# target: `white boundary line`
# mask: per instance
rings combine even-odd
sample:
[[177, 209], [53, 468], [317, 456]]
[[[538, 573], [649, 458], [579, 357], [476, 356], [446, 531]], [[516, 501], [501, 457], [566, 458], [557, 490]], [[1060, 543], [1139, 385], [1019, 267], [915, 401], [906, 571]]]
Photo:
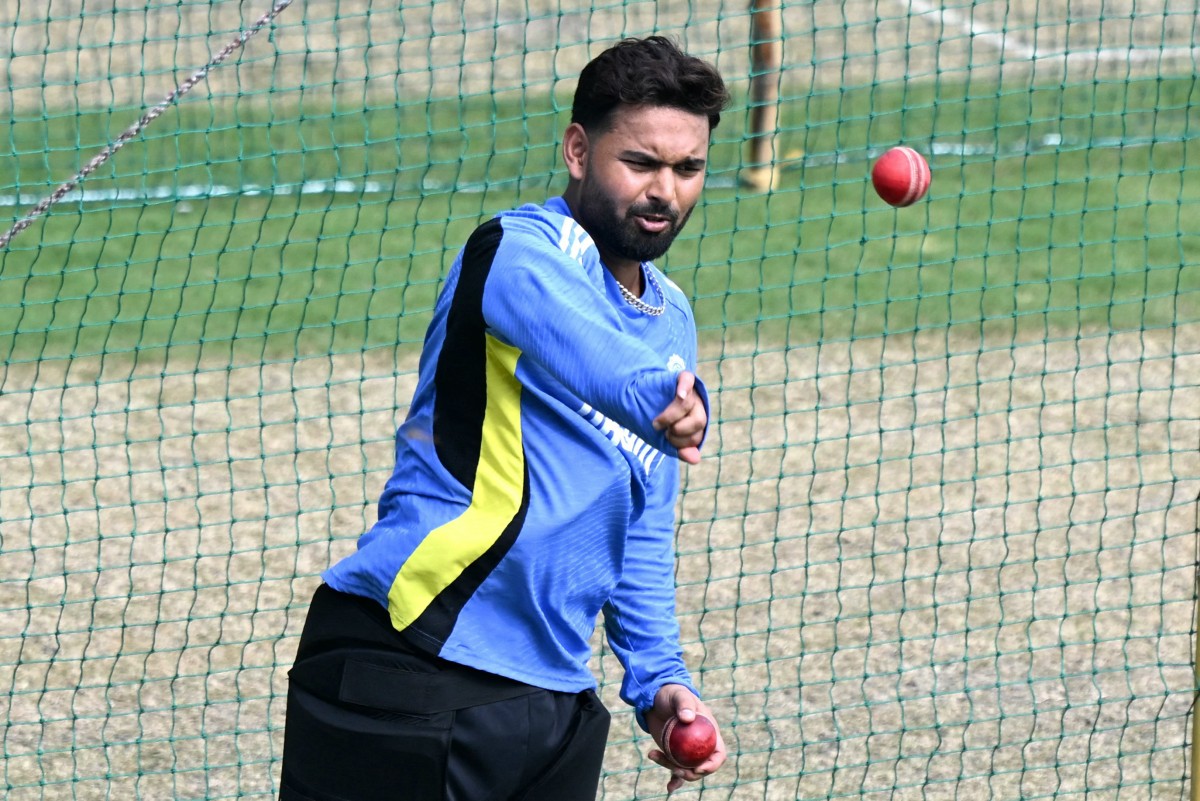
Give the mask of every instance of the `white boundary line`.
[[[322, 194], [379, 194], [393, 191], [393, 187], [376, 181], [358, 182], [344, 179], [326, 181], [312, 180], [299, 184], [283, 184], [264, 186], [250, 184], [238, 187], [217, 184], [209, 185], [162, 186], [139, 189], [126, 187], [108, 188], [87, 188], [75, 187], [63, 199], [86, 203], [113, 201], [144, 202], [159, 200], [181, 202], [191, 200], [202, 200], [234, 196], [280, 196]], [[21, 193], [0, 196], [0, 207], [24, 205], [32, 203], [39, 199], [40, 195]]]
[[[1114, 48], [1106, 47], [1069, 52], [1060, 50], [1043, 50], [1030, 45], [1022, 38], [1004, 29], [998, 30], [979, 22], [957, 10], [943, 8], [925, 0], [896, 0], [897, 4], [904, 7], [913, 20], [935, 16], [945, 28], [956, 29], [999, 51], [1003, 56], [1022, 61], [1149, 62], [1183, 58], [1195, 61], [1200, 60], [1200, 47], [1179, 45], [1175, 46], [1151, 47], [1134, 46]], [[1194, 15], [1200, 20], [1200, 9]]]

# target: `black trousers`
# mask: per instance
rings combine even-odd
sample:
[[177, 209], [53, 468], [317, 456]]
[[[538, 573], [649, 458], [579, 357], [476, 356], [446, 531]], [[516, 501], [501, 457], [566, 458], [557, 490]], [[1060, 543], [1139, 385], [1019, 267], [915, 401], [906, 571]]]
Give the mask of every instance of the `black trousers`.
[[393, 627], [380, 604], [321, 586], [314, 595], [289, 681], [280, 801], [595, 801], [610, 717], [594, 692], [566, 693], [545, 690], [452, 663], [415, 649]]

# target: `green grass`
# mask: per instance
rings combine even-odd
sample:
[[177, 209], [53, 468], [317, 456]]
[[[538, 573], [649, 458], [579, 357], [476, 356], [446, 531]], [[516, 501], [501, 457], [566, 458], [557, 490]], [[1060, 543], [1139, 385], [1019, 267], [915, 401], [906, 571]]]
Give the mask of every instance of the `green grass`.
[[[1200, 190], [1184, 177], [1200, 159], [1189, 118], [1197, 104], [1191, 80], [1046, 88], [928, 84], [897, 90], [855, 89], [784, 98], [779, 145], [806, 153], [775, 193], [752, 194], [736, 188], [746, 108], [734, 107], [716, 133], [710, 187], [692, 222], [662, 265], [694, 300], [703, 339], [745, 337], [763, 346], [957, 326], [1058, 332], [1167, 326], [1200, 319]], [[565, 103], [501, 98], [371, 108], [297, 109], [277, 100], [231, 104], [227, 112], [198, 102], [173, 109], [84, 183], [87, 189], [166, 189], [167, 198], [145, 202], [66, 200], [14, 240], [0, 264], [0, 350], [6, 361], [183, 349], [235, 361], [419, 344], [444, 270], [475, 223], [501, 209], [558, 192], [564, 185], [556, 145]], [[12, 168], [0, 194], [26, 196], [12, 218], [68, 177], [139, 115], [132, 110], [14, 118], [0, 128], [0, 156]], [[934, 183], [927, 201], [896, 211], [874, 196], [866, 179], [872, 154], [899, 141], [932, 152]], [[339, 179], [380, 191], [275, 195], [244, 193], [204, 200], [175, 197], [191, 186], [275, 187]]]

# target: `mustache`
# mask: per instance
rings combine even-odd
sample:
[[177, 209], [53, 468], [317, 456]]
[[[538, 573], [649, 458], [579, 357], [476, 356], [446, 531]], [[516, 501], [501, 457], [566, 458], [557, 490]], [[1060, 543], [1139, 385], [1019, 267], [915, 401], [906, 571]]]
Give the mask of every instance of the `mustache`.
[[657, 203], [643, 203], [630, 206], [627, 213], [628, 217], [641, 216], [657, 216], [667, 218], [673, 225], [678, 222], [680, 214], [678, 210], [667, 204]]

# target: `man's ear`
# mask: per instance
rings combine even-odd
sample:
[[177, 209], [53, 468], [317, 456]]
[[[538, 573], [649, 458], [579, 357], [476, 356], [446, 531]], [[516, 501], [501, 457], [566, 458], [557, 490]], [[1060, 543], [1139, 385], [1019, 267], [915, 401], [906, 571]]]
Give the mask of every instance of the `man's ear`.
[[589, 153], [589, 140], [586, 132], [580, 124], [572, 123], [564, 130], [562, 146], [563, 157], [571, 178], [575, 180], [581, 180], [586, 173], [587, 161]]

